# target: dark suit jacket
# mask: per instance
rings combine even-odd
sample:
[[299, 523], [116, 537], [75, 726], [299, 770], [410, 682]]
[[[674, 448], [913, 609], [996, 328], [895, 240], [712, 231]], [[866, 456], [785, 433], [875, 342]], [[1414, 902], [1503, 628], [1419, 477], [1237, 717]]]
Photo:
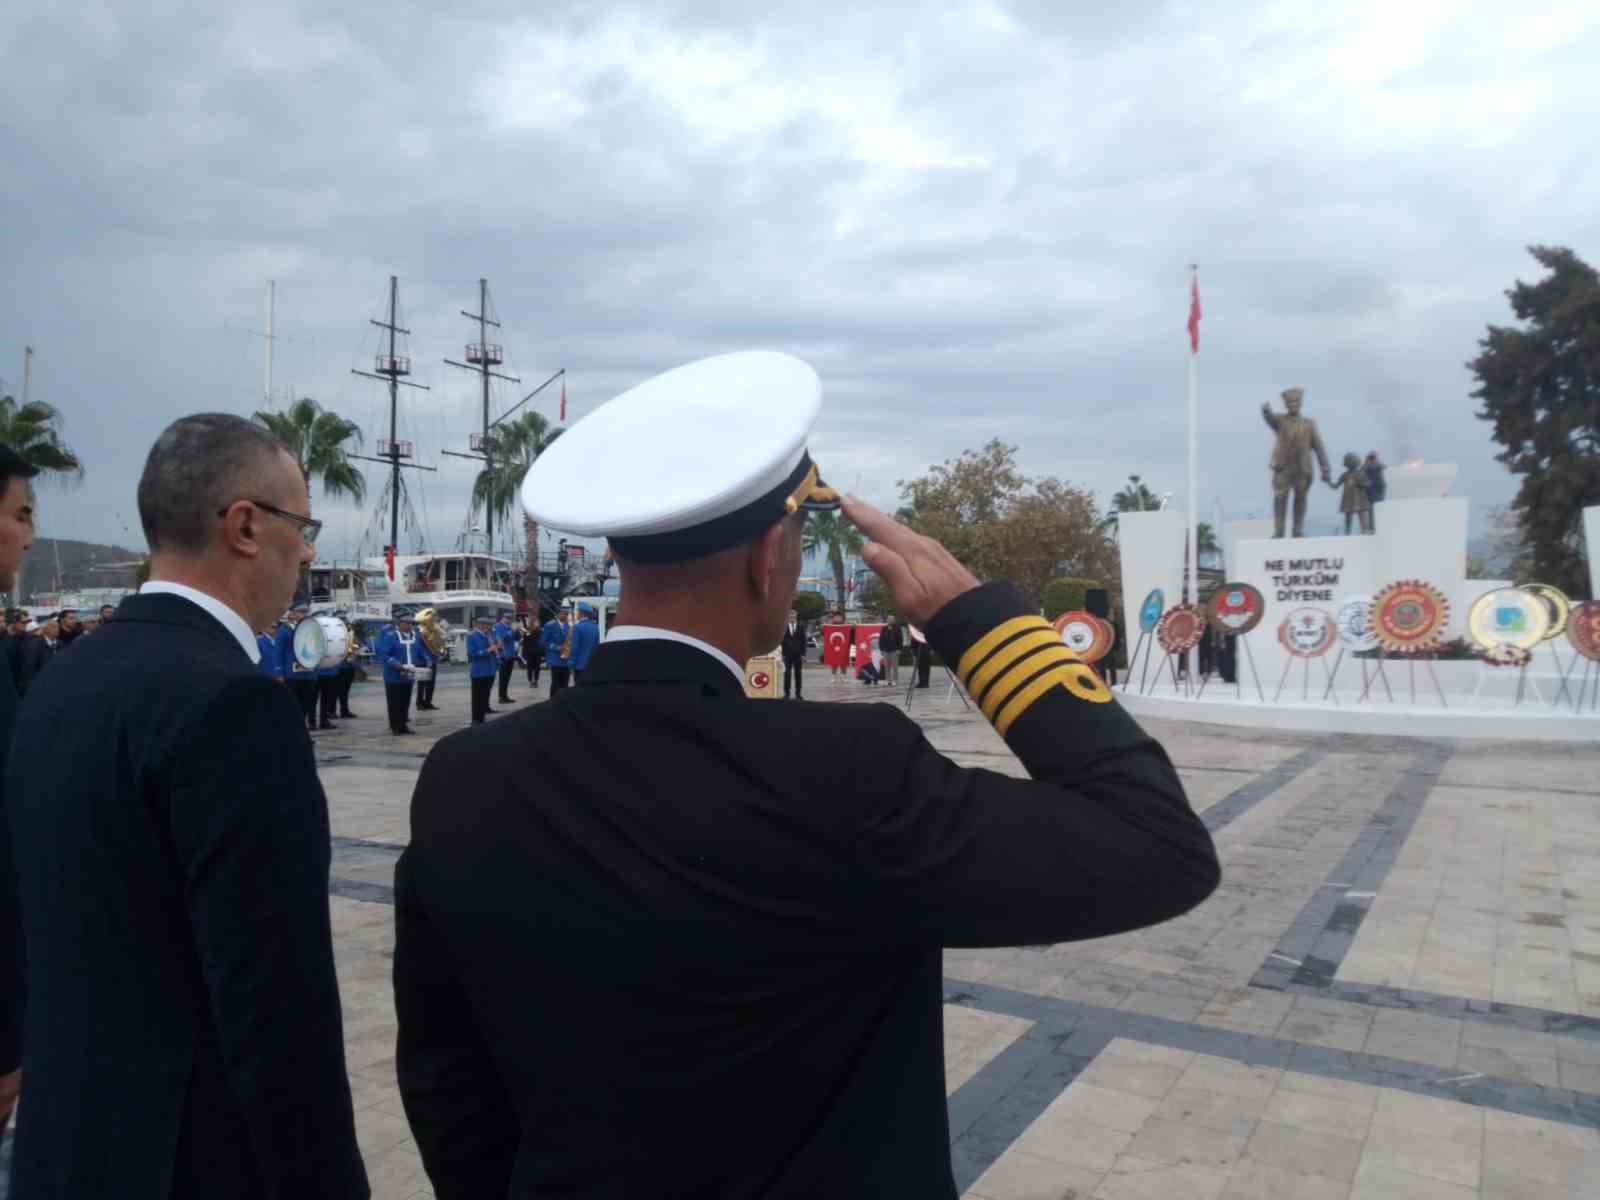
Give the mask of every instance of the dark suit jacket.
[[1108, 934], [1168, 918], [1199, 902], [1219, 879], [1213, 849], [1163, 751], [1102, 691], [1077, 699], [1051, 672], [1077, 672], [1057, 636], [1010, 587], [990, 585], [954, 601], [928, 631], [952, 663], [971, 650], [970, 672], [1014, 655], [1019, 689], [1006, 736], [1037, 781], [960, 768], [936, 752], [897, 706], [749, 701], [726, 667], [695, 648], [661, 640], [602, 644], [579, 685], [549, 702], [442, 740], [426, 760], [412, 803], [412, 839], [397, 867], [395, 976], [400, 1092], [439, 1200], [487, 1197], [954, 1198], [942, 1057], [942, 947], [1041, 943]]
[[61, 657], [35, 681], [21, 709], [7, 789], [26, 948], [27, 1018], [22, 1038], [25, 1093], [19, 1112], [12, 1194], [22, 1200], [91, 1197], [367, 1197], [367, 1182], [355, 1143], [330, 930], [328, 813], [299, 711], [285, 689], [259, 673], [222, 624], [185, 599], [159, 594], [130, 596], [86, 649]]
[[3, 778], [10, 751], [14, 726], [20, 702], [18, 691], [12, 673], [0, 661], [0, 1074], [6, 1074], [16, 1069], [20, 1061], [21, 1016], [23, 1007], [20, 933], [9, 823], [4, 820], [5, 787]]
[[787, 663], [798, 663], [804, 660], [806, 648], [806, 636], [804, 624], [797, 623], [792, 635], [786, 623], [780, 642], [782, 660]]

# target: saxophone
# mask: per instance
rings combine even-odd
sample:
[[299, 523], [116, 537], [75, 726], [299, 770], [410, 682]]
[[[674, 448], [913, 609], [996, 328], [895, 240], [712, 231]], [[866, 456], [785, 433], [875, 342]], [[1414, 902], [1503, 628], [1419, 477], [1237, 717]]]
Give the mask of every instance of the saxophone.
[[571, 657], [576, 620], [567, 621], [566, 635], [561, 647], [560, 656], [563, 660], [570, 661]]

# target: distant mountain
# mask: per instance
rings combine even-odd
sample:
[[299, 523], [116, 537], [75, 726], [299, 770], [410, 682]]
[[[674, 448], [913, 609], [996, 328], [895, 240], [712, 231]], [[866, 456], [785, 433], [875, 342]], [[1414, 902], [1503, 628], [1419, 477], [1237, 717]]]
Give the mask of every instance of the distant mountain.
[[26, 558], [24, 569], [24, 588], [31, 595], [36, 592], [74, 591], [86, 588], [117, 587], [134, 587], [136, 566], [145, 558], [145, 552], [116, 546], [61, 539], [37, 538]]

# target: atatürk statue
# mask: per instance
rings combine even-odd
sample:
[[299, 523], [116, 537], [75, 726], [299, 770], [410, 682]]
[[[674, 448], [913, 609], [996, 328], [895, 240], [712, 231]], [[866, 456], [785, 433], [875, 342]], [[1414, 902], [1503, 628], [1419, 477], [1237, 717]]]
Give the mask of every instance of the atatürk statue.
[[1270, 462], [1273, 478], [1275, 538], [1284, 538], [1287, 501], [1292, 490], [1294, 498], [1293, 537], [1303, 537], [1308, 492], [1313, 479], [1312, 454], [1316, 455], [1324, 482], [1332, 484], [1329, 460], [1313, 420], [1300, 416], [1304, 389], [1293, 387], [1281, 393], [1288, 412], [1281, 414], [1273, 412], [1269, 404], [1264, 404], [1262, 410], [1265, 421], [1277, 434]]

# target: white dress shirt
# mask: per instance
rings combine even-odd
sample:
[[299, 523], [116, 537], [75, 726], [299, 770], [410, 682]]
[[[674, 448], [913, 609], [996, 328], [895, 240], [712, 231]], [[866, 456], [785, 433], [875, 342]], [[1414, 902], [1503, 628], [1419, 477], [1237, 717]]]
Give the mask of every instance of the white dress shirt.
[[628, 624], [613, 627], [607, 632], [605, 642], [617, 642], [647, 640], [666, 640], [689, 646], [712, 656], [732, 674], [742, 693], [746, 674], [728, 654], [703, 640], [675, 631], [654, 627]]
[[234, 636], [253, 664], [259, 664], [260, 652], [255, 633], [250, 628], [248, 622], [233, 609], [209, 594], [176, 582], [157, 580], [144, 583], [139, 590], [140, 595], [163, 594], [176, 595], [198, 606], [222, 624], [227, 631]]

